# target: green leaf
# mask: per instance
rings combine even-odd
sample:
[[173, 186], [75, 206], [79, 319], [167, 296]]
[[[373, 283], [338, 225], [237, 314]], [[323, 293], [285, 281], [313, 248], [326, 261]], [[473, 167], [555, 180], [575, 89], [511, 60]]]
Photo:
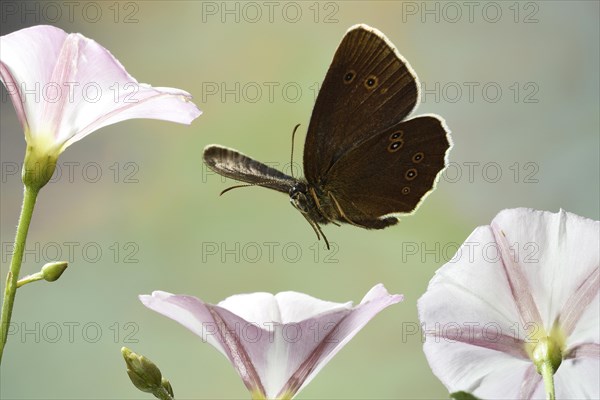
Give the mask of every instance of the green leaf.
[[480, 400], [480, 399], [473, 395], [467, 392], [463, 391], [458, 391], [460, 392], [456, 392], [449, 394], [450, 398], [456, 400]]

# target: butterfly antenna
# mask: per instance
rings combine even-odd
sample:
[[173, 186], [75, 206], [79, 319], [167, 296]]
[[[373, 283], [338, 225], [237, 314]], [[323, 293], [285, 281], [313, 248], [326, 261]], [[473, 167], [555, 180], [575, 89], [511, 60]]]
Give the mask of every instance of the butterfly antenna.
[[220, 196], [233, 189], [245, 187], [258, 186], [263, 186], [269, 183], [271, 183], [275, 181], [267, 180], [269, 181], [264, 181], [251, 184], [245, 184], [237, 185], [227, 188], [220, 193]]
[[301, 124], [298, 124], [294, 127], [292, 135], [291, 155], [290, 169], [292, 178], [294, 178], [293, 162], [294, 144], [295, 140], [295, 136], [296, 132], [300, 125]]
[[242, 185], [236, 185], [223, 190], [219, 195], [221, 196], [227, 192], [233, 189], [244, 187], [247, 187], [254, 186], [254, 184], [244, 184]]

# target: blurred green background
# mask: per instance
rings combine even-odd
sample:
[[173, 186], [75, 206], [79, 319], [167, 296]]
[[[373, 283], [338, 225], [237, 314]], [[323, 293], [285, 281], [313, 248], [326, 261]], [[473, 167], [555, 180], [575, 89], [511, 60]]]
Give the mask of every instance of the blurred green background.
[[[599, 2], [580, 2], [429, 2], [369, 1], [240, 3], [236, 2], [156, 1], [106, 2], [78, 2], [70, 16], [67, 2], [55, 2], [62, 14], [45, 3], [2, 2], [2, 34], [43, 22], [91, 37], [111, 51], [139, 82], [186, 89], [204, 113], [189, 127], [160, 121], [134, 120], [107, 127], [69, 148], [60, 158], [61, 175], [41, 192], [30, 232], [23, 274], [36, 272], [43, 263], [57, 258], [70, 260], [70, 268], [58, 282], [34, 284], [19, 290], [0, 380], [0, 396], [7, 399], [149, 399], [134, 389], [126, 376], [119, 350], [124, 345], [153, 359], [172, 382], [177, 398], [243, 399], [249, 396], [231, 365], [218, 352], [179, 325], [143, 307], [136, 297], [157, 289], [193, 295], [215, 303], [234, 293], [295, 290], [331, 301], [358, 301], [375, 283], [383, 282], [391, 293], [403, 293], [406, 301], [382, 312], [344, 348], [300, 395], [302, 399], [333, 398], [429, 399], [446, 397], [446, 390], [429, 369], [419, 336], [416, 303], [433, 275], [476, 226], [489, 223], [500, 209], [521, 206], [554, 211], [561, 208], [596, 220], [599, 216]], [[324, 226], [334, 251], [325, 251], [304, 219], [289, 205], [286, 195], [259, 188], [239, 189], [219, 198], [218, 192], [232, 184], [207, 171], [200, 159], [205, 144], [225, 144], [280, 168], [288, 166], [292, 127], [301, 122], [295, 162], [301, 163], [301, 148], [317, 88], [346, 29], [357, 23], [367, 23], [384, 32], [410, 62], [425, 88], [417, 113], [435, 113], [445, 117], [454, 141], [450, 168], [416, 214], [389, 229], [375, 233], [350, 226]], [[2, 291], [22, 194], [18, 170], [24, 153], [23, 133], [3, 87], [1, 107], [1, 193]]]

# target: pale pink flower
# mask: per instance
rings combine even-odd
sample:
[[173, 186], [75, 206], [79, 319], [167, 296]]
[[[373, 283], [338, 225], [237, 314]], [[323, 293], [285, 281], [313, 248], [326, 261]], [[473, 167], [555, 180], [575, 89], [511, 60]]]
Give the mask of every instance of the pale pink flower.
[[261, 293], [234, 295], [215, 305], [211, 305], [191, 296], [175, 295], [160, 291], [140, 296], [141, 301], [149, 308], [178, 322], [212, 345], [229, 359], [254, 398], [268, 398], [291, 399], [314, 378], [321, 369], [368, 321], [385, 308], [403, 300], [402, 295], [390, 295], [380, 283], [369, 291], [358, 306], [353, 307], [351, 302], [337, 303], [320, 300], [305, 294], [294, 292], [282, 292], [277, 294]]
[[600, 263], [600, 223], [563, 211], [554, 213], [524, 209], [512, 209], [499, 212], [490, 225], [477, 228], [462, 245], [454, 259], [438, 270], [418, 304], [420, 318], [425, 332], [424, 350], [432, 370], [450, 392], [467, 391], [481, 398], [508, 399], [546, 398], [544, 383], [538, 369], [543, 358], [552, 366], [556, 399], [600, 399]]
[[29, 152], [34, 152], [40, 159], [47, 155], [54, 159], [67, 147], [102, 127], [132, 118], [151, 118], [189, 124], [202, 113], [191, 101], [190, 94], [179, 89], [154, 87], [136, 81], [109, 51], [96, 42], [77, 33], [69, 34], [56, 27], [42, 25], [20, 30], [0, 37], [0, 77], [6, 88], [24, 130]]

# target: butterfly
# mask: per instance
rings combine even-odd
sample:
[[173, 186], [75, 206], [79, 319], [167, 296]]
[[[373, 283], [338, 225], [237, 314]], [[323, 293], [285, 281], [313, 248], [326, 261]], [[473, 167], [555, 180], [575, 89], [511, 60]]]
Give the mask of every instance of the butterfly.
[[440, 173], [445, 167], [451, 143], [450, 133], [441, 116], [425, 115], [407, 119], [419, 101], [419, 87], [418, 78], [410, 66], [383, 33], [362, 23], [352, 27], [347, 31], [336, 52], [317, 97], [306, 136], [303, 159], [304, 179], [294, 178], [232, 149], [217, 145], [209, 145], [204, 149], [203, 158], [208, 167], [219, 174], [248, 184], [234, 187], [258, 185], [289, 194], [291, 203], [306, 219], [313, 228], [319, 240], [322, 235], [328, 249], [329, 244], [319, 225], [345, 223], [368, 229], [382, 229], [398, 223], [398, 215], [412, 213], [433, 189]]

